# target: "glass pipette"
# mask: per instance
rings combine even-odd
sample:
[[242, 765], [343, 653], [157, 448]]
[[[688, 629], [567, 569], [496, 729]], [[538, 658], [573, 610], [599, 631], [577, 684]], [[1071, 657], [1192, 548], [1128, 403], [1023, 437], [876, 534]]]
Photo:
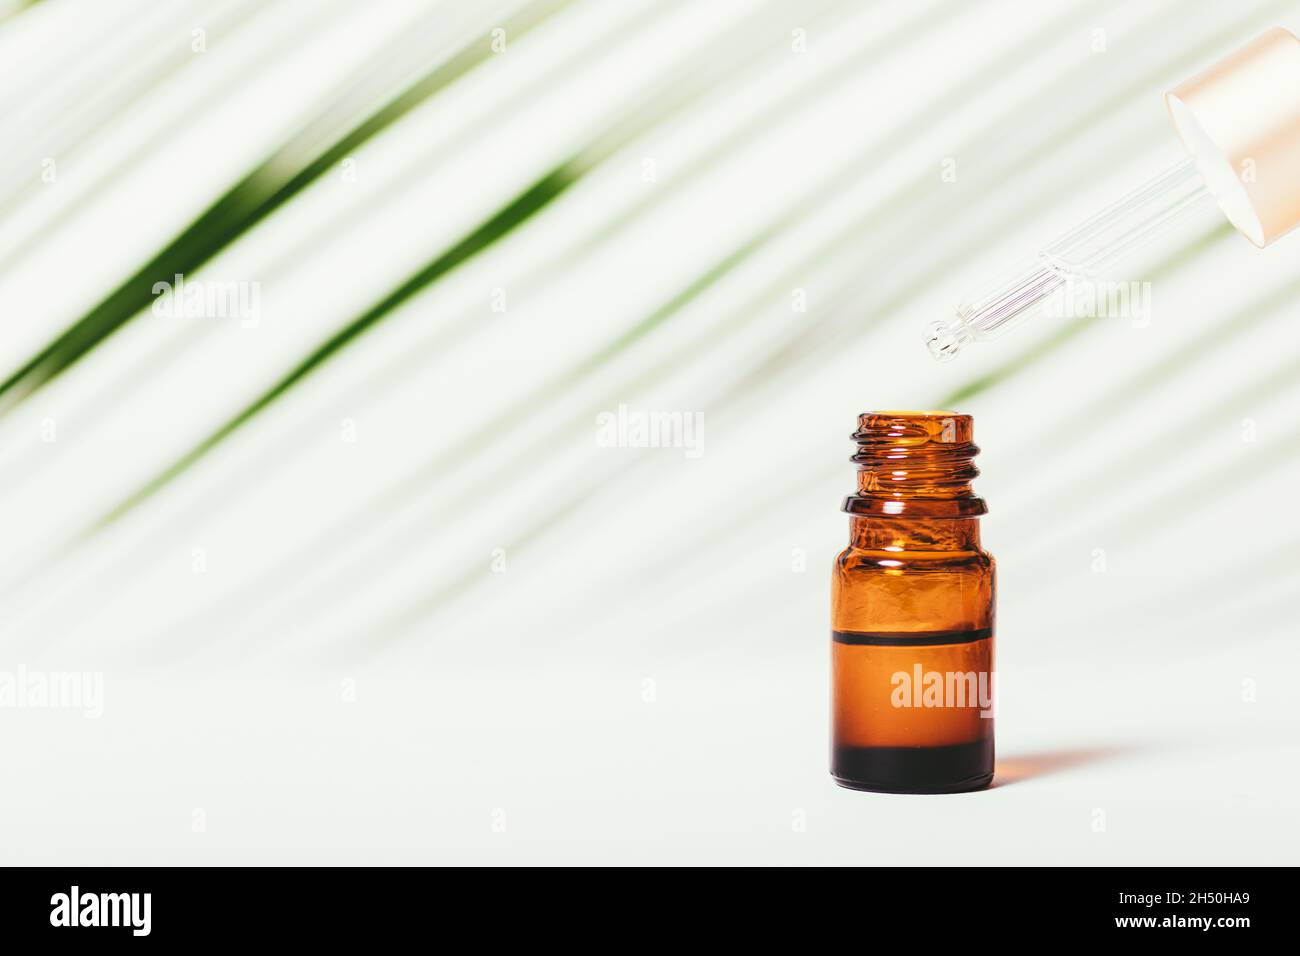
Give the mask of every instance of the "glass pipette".
[[1214, 201], [1231, 223], [1261, 248], [1300, 223], [1300, 40], [1283, 28], [1274, 28], [1166, 95], [1171, 117], [1189, 155], [1127, 196], [1046, 245], [991, 285], [961, 301], [953, 318], [934, 322], [926, 330], [926, 343], [935, 359], [949, 360], [968, 344], [993, 338], [1039, 313], [1055, 293], [1074, 281], [1095, 282], [1126, 257], [1147, 245], [1190, 211]]

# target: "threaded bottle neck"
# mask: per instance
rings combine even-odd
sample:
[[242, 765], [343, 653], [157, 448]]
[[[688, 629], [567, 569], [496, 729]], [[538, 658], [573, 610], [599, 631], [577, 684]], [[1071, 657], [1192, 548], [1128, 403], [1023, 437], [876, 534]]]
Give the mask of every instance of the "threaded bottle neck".
[[858, 467], [857, 493], [845, 499], [844, 511], [857, 515], [904, 516], [943, 518], [979, 516], [987, 511], [984, 501], [972, 493], [971, 482], [980, 473], [972, 461], [980, 449], [972, 443], [973, 423], [971, 416], [946, 411], [880, 411], [861, 414], [858, 429], [852, 437], [859, 447], [851, 459]]

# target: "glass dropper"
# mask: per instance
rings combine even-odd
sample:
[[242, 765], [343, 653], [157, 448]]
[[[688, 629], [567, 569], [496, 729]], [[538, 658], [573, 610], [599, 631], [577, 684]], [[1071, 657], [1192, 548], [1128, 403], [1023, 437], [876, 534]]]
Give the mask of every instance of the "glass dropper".
[[936, 360], [950, 360], [969, 343], [991, 339], [1044, 311], [1053, 296], [1074, 282], [1095, 283], [1131, 254], [1148, 245], [1189, 212], [1214, 202], [1227, 219], [1260, 249], [1300, 224], [1300, 39], [1282, 27], [1274, 27], [1166, 94], [1171, 119], [1187, 153], [1185, 159], [1045, 246], [979, 292], [960, 301], [954, 317], [929, 324], [925, 343]]
[[1096, 281], [1127, 256], [1148, 244], [1189, 211], [1214, 200], [1192, 157], [1188, 157], [1127, 196], [1065, 233], [996, 282], [961, 301], [952, 320], [933, 322], [927, 330], [926, 343], [935, 358], [946, 361], [954, 357], [968, 342], [990, 340], [1039, 312], [1052, 295], [1073, 281]]

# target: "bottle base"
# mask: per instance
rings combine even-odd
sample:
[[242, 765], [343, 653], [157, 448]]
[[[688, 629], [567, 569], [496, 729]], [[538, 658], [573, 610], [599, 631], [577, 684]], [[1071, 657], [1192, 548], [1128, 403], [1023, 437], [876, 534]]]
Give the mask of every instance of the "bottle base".
[[850, 789], [875, 792], [916, 794], [937, 794], [975, 791], [986, 788], [993, 779], [994, 750], [992, 738], [962, 744], [933, 747], [836, 747], [833, 752], [832, 777], [838, 785]]

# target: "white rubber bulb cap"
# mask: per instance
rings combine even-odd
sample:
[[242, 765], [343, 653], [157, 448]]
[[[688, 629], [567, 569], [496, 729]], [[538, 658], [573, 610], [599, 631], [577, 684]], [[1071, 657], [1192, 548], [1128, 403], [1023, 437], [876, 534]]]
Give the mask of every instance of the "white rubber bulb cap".
[[1262, 248], [1300, 224], [1300, 40], [1286, 29], [1277, 26], [1166, 94], [1166, 101], [1177, 132], [1189, 152], [1195, 157], [1200, 173], [1229, 221], [1256, 245]]

